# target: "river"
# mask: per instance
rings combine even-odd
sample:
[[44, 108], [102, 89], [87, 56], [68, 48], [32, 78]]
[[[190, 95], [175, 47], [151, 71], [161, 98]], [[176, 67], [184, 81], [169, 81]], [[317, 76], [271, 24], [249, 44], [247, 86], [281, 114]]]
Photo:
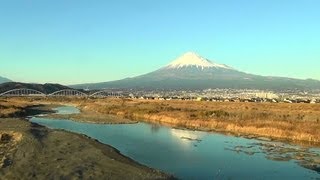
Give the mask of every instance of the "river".
[[[176, 129], [156, 124], [143, 123], [114, 125], [82, 123], [63, 119], [56, 120], [39, 117], [33, 117], [29, 121], [54, 129], [63, 129], [72, 132], [84, 134], [98, 140], [102, 143], [108, 144], [116, 148], [123, 154], [144, 165], [164, 171], [182, 179], [320, 179], [320, 148], [304, 147], [265, 140], [250, 139], [214, 133]], [[56, 109], [59, 113], [67, 114], [80, 112], [76, 108], [68, 107], [60, 107]]]

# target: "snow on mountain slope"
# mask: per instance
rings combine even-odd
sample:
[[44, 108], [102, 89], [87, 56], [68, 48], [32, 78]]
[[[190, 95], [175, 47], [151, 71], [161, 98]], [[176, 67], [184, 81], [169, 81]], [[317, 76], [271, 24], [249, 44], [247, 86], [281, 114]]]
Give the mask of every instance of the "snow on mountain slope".
[[204, 58], [197, 54], [193, 52], [188, 52], [186, 53], [175, 60], [173, 61], [164, 68], [169, 69], [177, 69], [187, 67], [192, 67], [192, 66], [196, 67], [200, 69], [211, 68], [217, 68], [232, 69], [232, 68], [223, 64], [216, 63]]

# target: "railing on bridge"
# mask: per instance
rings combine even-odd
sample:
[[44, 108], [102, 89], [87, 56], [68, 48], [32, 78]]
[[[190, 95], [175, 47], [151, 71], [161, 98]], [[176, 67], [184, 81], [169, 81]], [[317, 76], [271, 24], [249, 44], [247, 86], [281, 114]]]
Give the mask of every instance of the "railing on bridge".
[[80, 91], [71, 89], [65, 89], [63, 90], [57, 91], [48, 95], [49, 96], [74, 96], [87, 97], [88, 95]]
[[0, 94], [0, 96], [45, 96], [47, 95], [39, 91], [31, 89], [23, 88], [19, 89], [13, 89]]

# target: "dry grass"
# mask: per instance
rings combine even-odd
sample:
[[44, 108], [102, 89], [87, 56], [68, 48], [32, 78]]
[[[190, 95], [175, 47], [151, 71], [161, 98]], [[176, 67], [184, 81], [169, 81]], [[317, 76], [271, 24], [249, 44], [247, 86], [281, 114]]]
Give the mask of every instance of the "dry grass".
[[104, 114], [109, 114], [118, 116], [124, 118], [141, 121], [156, 122], [167, 124], [173, 126], [200, 130], [213, 131], [219, 131], [228, 132], [241, 135], [254, 135], [274, 138], [278, 138], [299, 141], [303, 141], [320, 144], [320, 104], [296, 104], [274, 103], [252, 103], [230, 102], [207, 102], [185, 101], [169, 101], [147, 100], [117, 99], [106, 99], [62, 98], [40, 99], [12, 98], [9, 103], [16, 103], [21, 104], [28, 103], [36, 104], [43, 103], [76, 105], [83, 110]]
[[0, 118], [12, 117], [20, 114], [27, 105], [26, 103], [18, 103], [6, 100], [0, 99]]
[[18, 132], [8, 131], [0, 131], [0, 169], [6, 166], [9, 156], [11, 156], [15, 150], [16, 148], [17, 143], [19, 143], [22, 139], [22, 134]]
[[88, 101], [85, 106], [100, 113], [112, 114], [131, 119], [163, 123], [178, 127], [182, 127], [201, 130], [214, 131], [220, 131], [229, 132], [237, 134], [248, 134], [268, 137], [311, 142], [316, 143], [320, 143], [320, 114], [320, 105], [316, 104], [282, 104], [260, 103], [206, 102], [182, 101], [159, 101], [112, 99], [106, 99], [104, 100]]
[[137, 121], [133, 121], [128, 119], [118, 117], [118, 116], [107, 114], [99, 113], [86, 110], [84, 112], [82, 108], [82, 110], [81, 113], [77, 114], [65, 114], [67, 115], [61, 114], [48, 114], [45, 116], [46, 118], [57, 119], [67, 119], [75, 121], [88, 123], [103, 124], [131, 124], [138, 123]]

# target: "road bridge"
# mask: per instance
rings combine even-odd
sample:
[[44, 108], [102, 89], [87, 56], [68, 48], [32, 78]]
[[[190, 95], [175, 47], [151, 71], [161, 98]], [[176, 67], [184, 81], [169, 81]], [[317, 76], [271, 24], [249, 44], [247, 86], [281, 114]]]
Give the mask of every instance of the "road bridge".
[[19, 89], [14, 89], [6, 91], [7, 92], [0, 93], [0, 96], [7, 97], [11, 97], [30, 96], [35, 96], [54, 97], [58, 97], [62, 96], [67, 97], [95, 97], [99, 98], [112, 97], [124, 97], [124, 94], [121, 92], [115, 92], [108, 90], [103, 90], [92, 93], [91, 94], [83, 92], [78, 90], [72, 89], [65, 89], [61, 90], [48, 94], [46, 94], [40, 91], [32, 89], [25, 88], [21, 88]]

